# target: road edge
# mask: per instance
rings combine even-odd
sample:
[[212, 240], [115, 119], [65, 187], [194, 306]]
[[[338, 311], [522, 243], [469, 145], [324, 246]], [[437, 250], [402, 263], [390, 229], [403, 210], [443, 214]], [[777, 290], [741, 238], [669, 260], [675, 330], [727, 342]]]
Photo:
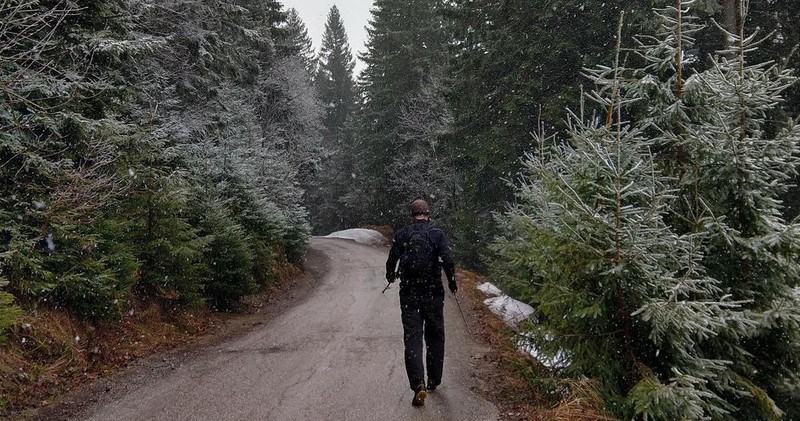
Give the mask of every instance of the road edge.
[[56, 397], [58, 402], [16, 414], [10, 414], [10, 420], [67, 420], [79, 418], [89, 412], [96, 406], [115, 399], [133, 388], [146, 384], [152, 377], [159, 377], [196, 358], [205, 350], [221, 343], [235, 339], [274, 319], [296, 305], [302, 304], [320, 284], [320, 280], [328, 269], [330, 264], [328, 257], [320, 251], [312, 248], [309, 241], [309, 247], [303, 259], [303, 273], [277, 290], [277, 294], [272, 295], [259, 312], [250, 314], [242, 313], [233, 316], [211, 332], [197, 337], [187, 344], [178, 344], [173, 348], [133, 361], [130, 365], [90, 383], [82, 385], [65, 394]]

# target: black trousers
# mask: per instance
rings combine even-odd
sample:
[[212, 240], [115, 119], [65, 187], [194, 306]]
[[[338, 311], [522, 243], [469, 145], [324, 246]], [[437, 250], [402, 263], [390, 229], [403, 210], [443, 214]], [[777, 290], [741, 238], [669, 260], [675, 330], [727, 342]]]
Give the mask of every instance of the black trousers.
[[426, 350], [426, 363], [428, 374], [428, 382], [437, 385], [441, 383], [443, 370], [445, 335], [443, 314], [444, 294], [432, 294], [428, 292], [421, 294], [409, 293], [403, 294], [402, 290], [400, 295], [401, 311], [401, 317], [404, 331], [405, 365], [410, 387], [413, 391], [425, 383], [425, 369], [422, 358], [423, 344], [424, 339]]

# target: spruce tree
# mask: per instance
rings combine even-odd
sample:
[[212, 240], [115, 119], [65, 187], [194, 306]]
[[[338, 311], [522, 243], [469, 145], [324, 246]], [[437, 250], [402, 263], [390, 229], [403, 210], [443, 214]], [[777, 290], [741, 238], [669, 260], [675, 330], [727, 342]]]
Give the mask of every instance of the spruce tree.
[[744, 38], [740, 17], [738, 34], [729, 34], [738, 44], [714, 58], [715, 66], [706, 71], [692, 69], [691, 42], [700, 27], [687, 17], [684, 3], [658, 11], [661, 23], [657, 37], [643, 38], [635, 51], [646, 64], [628, 69], [620, 63], [585, 71], [599, 88], [590, 95], [602, 111], [602, 119], [584, 123], [583, 115], [571, 117], [570, 139], [525, 160], [529, 170], [517, 190], [517, 202], [501, 221], [507, 233], [494, 247], [501, 257], [494, 265], [517, 291], [523, 291], [540, 313], [531, 337], [547, 356], [568, 355], [567, 374], [598, 379], [610, 409], [625, 418], [680, 419], [724, 418], [751, 419], [795, 418], [798, 412], [793, 397], [798, 389], [798, 300], [792, 288], [798, 284], [796, 226], [782, 220], [778, 195], [785, 190], [797, 164], [798, 128], [791, 119], [772, 137], [763, 132], [765, 112], [774, 108], [793, 78], [770, 64], [748, 65], [745, 58], [755, 37]]
[[312, 41], [308, 34], [306, 26], [300, 17], [296, 9], [290, 7], [286, 14], [286, 37], [284, 41], [285, 46], [284, 50], [286, 55], [297, 57], [302, 61], [310, 78], [315, 74], [317, 65], [317, 60]]
[[0, 108], [2, 176], [0, 207], [0, 252], [3, 256], [0, 271], [14, 293], [33, 301], [40, 300], [69, 308], [91, 318], [115, 316], [126, 302], [137, 264], [127, 240], [129, 224], [119, 212], [121, 200], [128, 190], [128, 181], [120, 164], [130, 127], [123, 125], [119, 115], [126, 110], [128, 90], [120, 81], [132, 57], [152, 49], [158, 43], [132, 35], [122, 1], [88, 2], [83, 9], [69, 3], [50, 4], [12, 1], [0, 6], [4, 22], [2, 40], [2, 104]]
[[320, 99], [326, 111], [324, 125], [328, 139], [334, 139], [337, 133], [341, 131], [356, 106], [356, 92], [353, 75], [355, 65], [342, 18], [335, 4], [328, 13], [319, 56], [319, 66], [315, 79]]
[[[205, 299], [221, 306], [252, 289], [253, 279], [267, 280], [275, 260], [301, 259], [309, 229], [300, 185], [309, 179], [318, 161], [319, 109], [308, 73], [279, 1], [83, 1], [79, 7], [70, 2], [27, 2], [14, 0], [1, 4], [0, 63], [0, 159], [0, 283], [25, 303], [45, 302], [94, 318], [116, 316], [132, 292], [169, 303], [196, 304]], [[207, 266], [226, 257], [226, 249], [232, 250], [227, 275]], [[2, 295], [0, 325], [8, 323], [8, 295]], [[210, 209], [205, 218], [192, 213], [191, 209]]]
[[800, 385], [800, 310], [792, 288], [798, 285], [800, 270], [797, 261], [797, 225], [782, 218], [782, 204], [778, 198], [788, 190], [790, 181], [797, 171], [800, 133], [796, 120], [788, 119], [773, 136], [765, 131], [768, 113], [780, 103], [782, 94], [795, 81], [790, 72], [770, 63], [749, 64], [747, 56], [755, 47], [756, 34], [744, 36], [745, 5], [738, 1], [737, 31], [728, 35], [735, 43], [715, 59], [714, 66], [697, 78], [706, 96], [705, 105], [711, 110], [691, 134], [684, 168], [690, 166], [701, 168], [683, 188], [693, 189], [694, 195], [702, 200], [704, 213], [709, 219], [696, 230], [706, 235], [704, 265], [710, 275], [723, 281], [722, 286], [734, 299], [746, 301], [745, 311], [758, 324], [742, 338], [725, 339], [743, 339], [741, 349], [732, 348], [725, 344], [713, 344], [713, 348], [733, 362], [730, 380], [735, 389], [728, 393], [739, 405], [738, 415], [747, 418], [781, 413], [774, 407], [773, 399], [781, 409], [790, 410], [789, 419], [800, 415], [796, 398]]
[[343, 228], [342, 214], [343, 208], [339, 200], [350, 187], [353, 163], [352, 137], [347, 125], [351, 120], [357, 105], [355, 83], [353, 77], [353, 70], [355, 65], [342, 18], [336, 6], [332, 6], [328, 14], [319, 55], [319, 65], [315, 78], [315, 83], [321, 103], [325, 111], [323, 122], [323, 145], [325, 149], [325, 157], [321, 163], [321, 169], [312, 196], [312, 224], [317, 232], [324, 233]]
[[723, 396], [737, 407], [735, 414], [741, 418], [775, 417], [783, 410], [795, 415], [798, 408], [791, 397], [798, 389], [798, 339], [800, 334], [796, 298], [793, 293], [800, 274], [796, 262], [796, 225], [783, 219], [783, 204], [779, 199], [790, 187], [790, 181], [796, 174], [799, 135], [796, 120], [770, 121], [769, 117], [783, 114], [782, 95], [794, 82], [791, 72], [772, 62], [750, 64], [748, 58], [756, 49], [758, 33], [745, 37], [746, 10], [743, 2], [735, 2], [735, 32], [725, 34], [731, 44], [711, 59], [712, 67], [703, 71], [692, 70], [687, 64], [697, 59], [684, 53], [691, 50], [693, 27], [688, 25], [681, 6], [661, 15], [665, 23], [661, 32], [668, 42], [643, 42], [639, 50], [649, 65], [641, 72], [635, 72], [628, 90], [634, 95], [645, 95], [650, 98], [647, 118], [654, 130], [664, 134], [660, 143], [664, 153], [663, 168], [677, 180], [678, 203], [671, 224], [678, 232], [694, 235], [698, 239], [703, 255], [703, 272], [720, 282], [720, 288], [734, 299], [743, 303], [740, 318], [756, 324], [742, 334], [722, 336], [705, 344], [708, 352], [730, 362], [730, 370], [722, 377], [731, 384], [729, 389], [720, 389]]
[[399, 123], [401, 111], [409, 101], [422, 91], [423, 87], [439, 77], [446, 62], [448, 41], [442, 10], [442, 2], [437, 0], [416, 0], [411, 2], [395, 0], [378, 0], [372, 10], [372, 18], [368, 32], [367, 52], [361, 57], [367, 65], [360, 77], [361, 98], [362, 104], [356, 118], [357, 131], [355, 135], [358, 165], [351, 190], [344, 200], [354, 223], [399, 223], [405, 219], [407, 204], [415, 198], [401, 196], [392, 183], [388, 171], [393, 162], [404, 159], [405, 151], [396, 147], [399, 143]]
[[[156, 274], [178, 268], [168, 262], [181, 257], [185, 263], [180, 273], [169, 273], [167, 289], [177, 288], [182, 301], [190, 303], [198, 290], [213, 304], [226, 307], [240, 294], [250, 291], [253, 279], [268, 281], [271, 262], [290, 254], [295, 262], [304, 250], [308, 225], [302, 203], [301, 175], [311, 171], [315, 164], [315, 142], [318, 123], [314, 93], [298, 48], [289, 48], [286, 17], [279, 3], [241, 0], [236, 2], [186, 2], [177, 0], [171, 4], [159, 3], [141, 8], [140, 32], [164, 38], [164, 46], [137, 67], [137, 77], [147, 82], [139, 92], [140, 109], [133, 117], [150, 130], [142, 138], [157, 152], [149, 159], [153, 168], [142, 171], [143, 182], [136, 198], [149, 207], [137, 213], [137, 223], [155, 231], [172, 232], [171, 239], [183, 238], [184, 242], [143, 240], [163, 251], [145, 249], [146, 273]], [[244, 272], [249, 276], [223, 276], [208, 267], [211, 261], [222, 261], [225, 246], [248, 256], [225, 261], [233, 265], [225, 270]], [[165, 198], [152, 188], [168, 185], [175, 193]], [[207, 218], [193, 214], [187, 208], [210, 209]], [[176, 10], [181, 12], [180, 25], [174, 25]], [[214, 275], [215, 288], [209, 287], [207, 276]], [[195, 277], [180, 274], [200, 273]], [[182, 282], [194, 278], [194, 284]], [[229, 283], [226, 289], [219, 280]]]
[[616, 2], [600, 0], [549, 0], [542, 2], [522, 0], [456, 0], [448, 3], [453, 41], [447, 97], [454, 119], [452, 132], [444, 146], [454, 151], [459, 167], [465, 169], [455, 241], [463, 246], [455, 250], [468, 264], [482, 267], [487, 246], [496, 233], [491, 216], [492, 212], [501, 211], [504, 203], [513, 197], [512, 189], [503, 180], [512, 179], [521, 168], [518, 157], [535, 146], [530, 133], [538, 131], [540, 122], [547, 124], [550, 131], [564, 131], [563, 110], [578, 100], [582, 80], [578, 76], [582, 68], [608, 61], [612, 55], [614, 25], [621, 10], [627, 11], [629, 25], [623, 28], [623, 36], [648, 30], [650, 16], [649, 11], [655, 0]]

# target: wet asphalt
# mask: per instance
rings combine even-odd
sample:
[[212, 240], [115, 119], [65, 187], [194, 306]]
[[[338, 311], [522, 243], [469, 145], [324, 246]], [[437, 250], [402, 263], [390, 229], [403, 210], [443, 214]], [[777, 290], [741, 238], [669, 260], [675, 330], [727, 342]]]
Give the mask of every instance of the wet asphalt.
[[480, 363], [484, 349], [468, 335], [454, 300], [450, 295], [445, 301], [446, 351], [443, 384], [429, 395], [424, 408], [411, 407], [412, 393], [408, 387], [404, 366], [398, 292], [396, 284], [382, 294], [387, 247], [361, 245], [350, 240], [313, 238], [310, 246], [329, 258], [328, 269], [319, 280], [319, 285], [307, 299], [268, 322], [240, 337], [203, 350], [194, 358], [162, 376], [132, 389], [122, 396], [89, 409], [79, 419], [106, 420], [429, 420], [489, 421], [498, 419], [498, 409], [471, 391], [473, 365]]

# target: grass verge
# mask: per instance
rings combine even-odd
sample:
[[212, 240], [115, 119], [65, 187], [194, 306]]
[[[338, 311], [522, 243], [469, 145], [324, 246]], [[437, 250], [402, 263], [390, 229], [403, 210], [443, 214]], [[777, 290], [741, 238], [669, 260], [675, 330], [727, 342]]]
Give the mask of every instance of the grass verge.
[[500, 408], [500, 420], [533, 421], [568, 421], [613, 420], [607, 414], [602, 400], [589, 380], [572, 380], [559, 377], [540, 362], [516, 347], [516, 332], [497, 315], [491, 312], [483, 302], [487, 297], [475, 287], [488, 280], [474, 272], [458, 269], [459, 295], [465, 298], [462, 302], [469, 305], [468, 320], [473, 337], [482, 339], [489, 348], [478, 374], [482, 381], [476, 387], [478, 393]]
[[167, 350], [183, 348], [241, 332], [263, 322], [265, 313], [276, 311], [274, 303], [286, 301], [310, 288], [310, 281], [298, 267], [285, 264], [275, 268], [276, 280], [263, 288], [259, 293], [245, 297], [232, 313], [220, 313], [205, 309], [192, 310], [172, 308], [162, 302], [158, 303], [139, 300], [133, 300], [128, 311], [120, 319], [93, 323], [57, 309], [41, 307], [28, 311], [9, 333], [7, 341], [0, 346], [0, 419], [25, 419], [41, 408], [57, 406], [62, 398], [71, 391], [121, 371], [136, 361]]

